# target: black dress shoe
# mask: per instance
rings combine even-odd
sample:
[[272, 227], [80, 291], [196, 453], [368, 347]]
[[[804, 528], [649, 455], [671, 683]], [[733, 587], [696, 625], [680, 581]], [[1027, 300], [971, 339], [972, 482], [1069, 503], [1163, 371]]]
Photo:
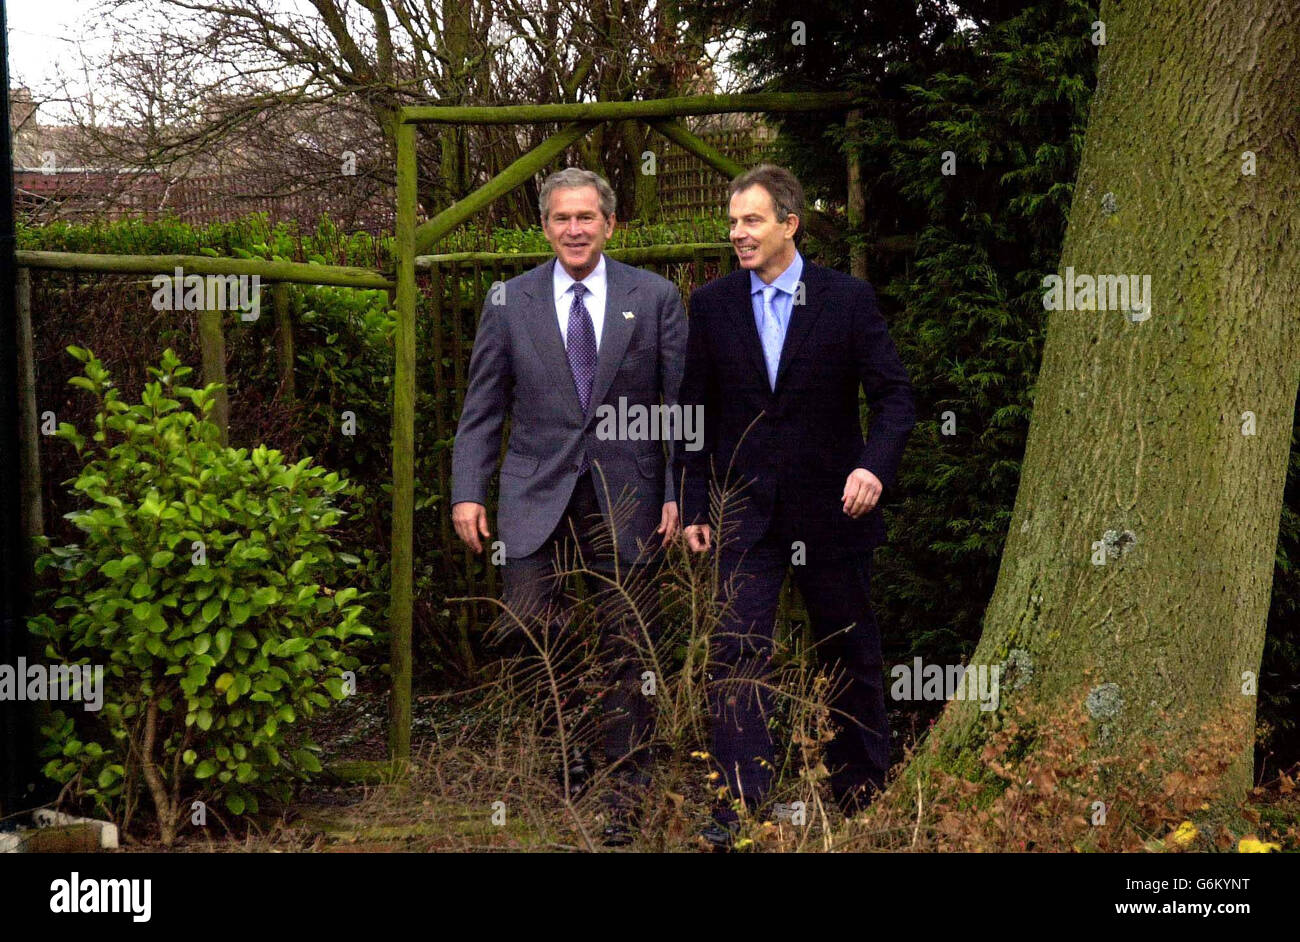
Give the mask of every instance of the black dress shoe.
[[714, 821], [702, 829], [699, 835], [713, 852], [719, 852], [723, 853], [732, 851], [739, 825], [727, 825]]
[[[570, 800], [575, 799], [584, 793], [594, 772], [594, 765], [588, 753], [580, 747], [573, 747], [570, 752], [570, 757], [567, 762], [568, 796]], [[558, 788], [563, 792], [565, 781], [565, 770], [556, 770], [555, 779]]]
[[640, 800], [644, 795], [644, 786], [630, 779], [627, 774], [616, 775], [613, 788], [602, 795], [601, 802], [607, 823], [602, 832], [602, 842], [606, 847], [625, 846], [632, 842], [640, 827]]
[[602, 845], [606, 847], [618, 847], [630, 845], [633, 841], [635, 836], [635, 831], [628, 822], [616, 820], [605, 826], [602, 832]]

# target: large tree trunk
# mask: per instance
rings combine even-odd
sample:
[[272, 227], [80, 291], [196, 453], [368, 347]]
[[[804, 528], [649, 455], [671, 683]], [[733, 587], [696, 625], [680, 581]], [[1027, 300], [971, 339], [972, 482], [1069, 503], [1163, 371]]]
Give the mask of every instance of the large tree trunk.
[[1147, 311], [1059, 310], [1051, 312], [1021, 480], [995, 590], [972, 665], [1005, 665], [999, 710], [984, 712], [971, 700], [950, 702], [896, 794], [917, 799], [917, 774], [938, 768], [975, 773], [990, 733], [1020, 706], [1063, 725], [1075, 717], [1086, 726], [1089, 755], [1109, 762], [1102, 780], [1108, 796], [1151, 785], [1206, 741], [1203, 727], [1223, 724], [1229, 731], [1212, 794], [1237, 799], [1250, 781], [1255, 701], [1250, 681], [1260, 668], [1300, 365], [1297, 298], [1300, 294], [1300, 15], [1292, 0], [1132, 0], [1103, 4], [1106, 38], [1061, 265], [1080, 274], [1151, 275]]

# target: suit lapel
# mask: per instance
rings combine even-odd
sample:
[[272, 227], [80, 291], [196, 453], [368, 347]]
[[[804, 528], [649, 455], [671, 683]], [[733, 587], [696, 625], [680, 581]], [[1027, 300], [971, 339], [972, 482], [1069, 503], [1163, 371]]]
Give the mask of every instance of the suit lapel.
[[776, 385], [778, 393], [791, 362], [797, 354], [799, 349], [811, 331], [821, 311], [824, 299], [821, 280], [822, 269], [805, 260], [801, 278], [804, 289], [804, 304], [793, 304], [779, 362]]
[[737, 321], [735, 329], [750, 358], [765, 391], [770, 389], [765, 358], [754, 315], [750, 274], [748, 270], [740, 269], [736, 274], [734, 291], [732, 297], [732, 305]]
[[[593, 411], [604, 399], [618, 370], [635, 327], [636, 308], [633, 296], [636, 288], [626, 267], [606, 256], [606, 295], [604, 316], [590, 406]], [[633, 313], [633, 318], [626, 317], [625, 312]], [[650, 312], [646, 311], [641, 314], [648, 317]]]
[[553, 259], [533, 270], [533, 276], [525, 281], [522, 292], [526, 295], [524, 317], [528, 332], [540, 360], [552, 377], [553, 385], [575, 414], [581, 415], [581, 408], [558, 323], [553, 290], [553, 269], [557, 261]]

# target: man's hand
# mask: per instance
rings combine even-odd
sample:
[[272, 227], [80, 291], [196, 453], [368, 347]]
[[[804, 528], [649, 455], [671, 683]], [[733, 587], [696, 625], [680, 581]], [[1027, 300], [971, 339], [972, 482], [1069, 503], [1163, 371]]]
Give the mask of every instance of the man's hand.
[[881, 481], [871, 472], [864, 468], [857, 468], [847, 477], [842, 499], [843, 511], [854, 519], [860, 517], [875, 507], [883, 489]]
[[475, 554], [482, 552], [480, 536], [485, 538], [491, 535], [487, 523], [486, 508], [480, 503], [469, 501], [463, 501], [452, 505], [452, 518], [457, 534]]
[[655, 532], [663, 534], [662, 547], [666, 547], [675, 536], [680, 526], [678, 506], [674, 500], [663, 503], [661, 514], [661, 521]]
[[711, 529], [709, 525], [692, 525], [685, 528], [684, 533], [689, 549], [695, 552], [703, 552], [709, 550], [711, 543]]

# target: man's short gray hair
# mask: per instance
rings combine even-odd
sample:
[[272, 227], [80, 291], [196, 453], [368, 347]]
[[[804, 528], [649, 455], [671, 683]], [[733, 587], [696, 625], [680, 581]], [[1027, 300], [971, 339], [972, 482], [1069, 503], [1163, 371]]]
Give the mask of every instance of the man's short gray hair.
[[571, 167], [556, 172], [547, 177], [543, 183], [539, 192], [539, 209], [543, 223], [547, 219], [551, 192], [558, 188], [580, 188], [590, 186], [597, 190], [602, 215], [606, 218], [614, 214], [616, 207], [616, 195], [606, 180], [598, 174], [584, 169]]

